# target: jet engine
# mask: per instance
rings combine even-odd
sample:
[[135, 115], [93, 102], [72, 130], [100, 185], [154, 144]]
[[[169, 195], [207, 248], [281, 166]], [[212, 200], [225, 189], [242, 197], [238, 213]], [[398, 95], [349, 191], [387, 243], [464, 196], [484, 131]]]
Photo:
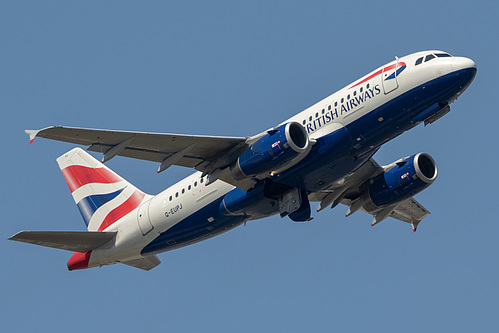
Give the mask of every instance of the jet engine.
[[432, 184], [437, 176], [437, 167], [432, 157], [425, 153], [419, 153], [397, 162], [394, 166], [376, 178], [372, 179], [367, 190], [362, 193], [361, 198], [363, 206], [369, 213], [391, 205], [399, 203], [417, 194]]
[[269, 173], [276, 170], [284, 170], [292, 165], [291, 163], [300, 157], [304, 157], [310, 150], [311, 144], [307, 133], [303, 126], [296, 122], [290, 122], [279, 126], [269, 131], [262, 137], [248, 147], [238, 158], [234, 164], [230, 168], [232, 175], [236, 180], [242, 180], [251, 177]]

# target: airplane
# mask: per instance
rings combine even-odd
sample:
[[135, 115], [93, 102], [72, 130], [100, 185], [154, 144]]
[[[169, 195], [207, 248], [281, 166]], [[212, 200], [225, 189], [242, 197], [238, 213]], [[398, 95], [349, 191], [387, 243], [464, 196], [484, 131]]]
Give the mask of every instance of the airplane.
[[[431, 50], [407, 55], [382, 66], [274, 127], [250, 137], [208, 136], [91, 129], [57, 126], [36, 130], [26, 130], [31, 142], [38, 137], [88, 146], [88, 151], [103, 153], [103, 159], [99, 161], [78, 147], [60, 156], [57, 161], [88, 231], [21, 231], [8, 239], [67, 250], [74, 252], [67, 264], [69, 271], [120, 263], [148, 271], [162, 263], [156, 254], [190, 245], [223, 233], [249, 221], [278, 214], [299, 223], [312, 220], [311, 202], [318, 202], [317, 212], [342, 204], [348, 207], [346, 217], [360, 210], [373, 216], [373, 226], [389, 217], [411, 224], [414, 232], [429, 212], [413, 197], [434, 182], [438, 174], [435, 160], [428, 153], [417, 153], [381, 167], [372, 157], [382, 145], [419, 124], [429, 125], [450, 112], [450, 106], [470, 85], [476, 74], [476, 65], [470, 58], [453, 56], [443, 51]], [[156, 195], [145, 194], [103, 164], [117, 155], [157, 162], [159, 174], [174, 165], [193, 168], [196, 172]]]

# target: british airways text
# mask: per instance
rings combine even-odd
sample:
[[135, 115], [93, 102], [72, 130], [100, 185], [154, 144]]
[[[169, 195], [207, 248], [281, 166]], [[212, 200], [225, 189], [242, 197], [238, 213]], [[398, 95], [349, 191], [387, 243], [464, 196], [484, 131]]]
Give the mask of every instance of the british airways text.
[[367, 89], [358, 95], [354, 97], [347, 100], [333, 109], [326, 112], [307, 124], [306, 125], [306, 129], [308, 133], [313, 132], [332, 121], [340, 115], [343, 115], [353, 110], [358, 107], [367, 100], [372, 98], [380, 94], [381, 90], [379, 85], [376, 85], [372, 88]]

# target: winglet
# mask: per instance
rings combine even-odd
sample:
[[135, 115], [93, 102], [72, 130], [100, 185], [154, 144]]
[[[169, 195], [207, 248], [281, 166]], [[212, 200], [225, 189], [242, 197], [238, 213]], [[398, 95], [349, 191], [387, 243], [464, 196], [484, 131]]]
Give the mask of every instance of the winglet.
[[29, 136], [30, 143], [32, 143], [37, 135], [41, 130], [25, 130], [25, 134], [26, 132]]
[[30, 142], [31, 144], [34, 140], [39, 134], [39, 133], [44, 131], [47, 130], [58, 127], [62, 127], [60, 126], [51, 126], [36, 130], [25, 130], [25, 133], [29, 135]]
[[417, 230], [418, 225], [420, 222], [421, 221], [416, 221], [412, 223], [413, 232], [416, 232]]

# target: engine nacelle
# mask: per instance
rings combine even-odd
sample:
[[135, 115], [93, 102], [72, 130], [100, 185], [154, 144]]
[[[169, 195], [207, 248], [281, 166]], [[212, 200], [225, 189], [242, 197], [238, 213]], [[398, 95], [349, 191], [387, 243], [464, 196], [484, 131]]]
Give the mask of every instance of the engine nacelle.
[[437, 167], [432, 157], [425, 153], [418, 153], [399, 162], [393, 167], [377, 178], [374, 179], [367, 190], [363, 192], [361, 198], [365, 209], [369, 212], [377, 210], [380, 208], [399, 203], [415, 195], [425, 189], [433, 183], [437, 176]]
[[264, 136], [254, 143], [245, 151], [241, 154], [237, 160], [231, 167], [232, 176], [237, 180], [242, 180], [252, 176], [266, 174], [279, 169], [282, 171], [288, 165], [303, 154], [308, 153], [311, 144], [307, 133], [303, 126], [296, 122], [289, 122], [269, 131]]
[[253, 219], [269, 216], [275, 213], [275, 208], [278, 203], [277, 199], [268, 198], [264, 195], [265, 187], [264, 182], [260, 182], [254, 187], [247, 191], [244, 191], [238, 188], [231, 191], [226, 194], [219, 206], [219, 211], [221, 215], [230, 216], [239, 215], [249, 217]]

